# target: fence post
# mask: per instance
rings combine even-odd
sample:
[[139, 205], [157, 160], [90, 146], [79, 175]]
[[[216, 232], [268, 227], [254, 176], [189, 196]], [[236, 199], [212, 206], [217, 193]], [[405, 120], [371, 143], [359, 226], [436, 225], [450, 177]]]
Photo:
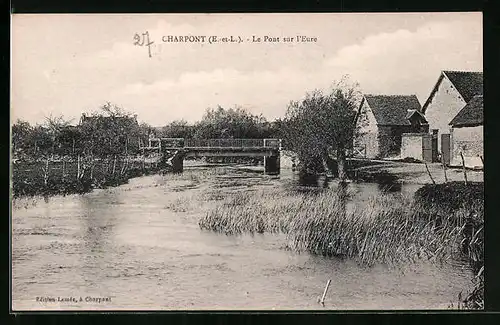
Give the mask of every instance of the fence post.
[[46, 164], [46, 165], [44, 169], [44, 184], [46, 187], [48, 183], [49, 173], [49, 158], [47, 155]]
[[448, 179], [447, 180], [446, 166], [444, 160], [443, 152], [441, 152], [441, 161], [443, 168], [445, 180], [445, 183], [447, 183]]
[[431, 180], [434, 185], [436, 184], [428, 168], [427, 162], [424, 162], [426, 169]]
[[77, 159], [77, 180], [81, 179], [80, 178], [80, 174], [81, 162], [80, 154], [78, 154]]
[[464, 157], [463, 154], [462, 150], [460, 153], [461, 157], [463, 170], [464, 176], [465, 185], [467, 185], [467, 183], [468, 183], [466, 170]]
[[117, 156], [115, 154], [114, 157], [114, 161], [113, 165], [112, 174], [114, 177], [115, 173], [117, 160]]

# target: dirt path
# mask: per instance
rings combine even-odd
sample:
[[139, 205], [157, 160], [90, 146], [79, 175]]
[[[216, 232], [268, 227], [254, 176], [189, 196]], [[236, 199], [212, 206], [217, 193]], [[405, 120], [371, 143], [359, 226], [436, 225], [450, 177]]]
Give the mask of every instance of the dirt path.
[[[406, 183], [423, 184], [430, 184], [432, 182], [426, 169], [425, 164], [419, 163], [388, 162], [369, 166], [360, 167], [356, 169], [359, 174], [370, 175], [385, 173], [395, 176], [402, 182]], [[439, 163], [432, 163], [427, 165], [433, 178], [436, 183], [444, 183], [445, 181], [444, 173], [442, 165]], [[463, 170], [460, 168], [447, 168], [446, 172], [448, 181], [463, 181], [464, 177]], [[467, 177], [468, 181], [479, 182], [483, 182], [484, 171], [467, 170]]]

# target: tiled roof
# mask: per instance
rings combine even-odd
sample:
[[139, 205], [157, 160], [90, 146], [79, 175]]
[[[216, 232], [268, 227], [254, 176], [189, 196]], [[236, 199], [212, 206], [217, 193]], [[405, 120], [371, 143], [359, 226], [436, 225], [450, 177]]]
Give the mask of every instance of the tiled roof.
[[483, 95], [483, 72], [451, 71], [442, 71], [448, 78], [466, 102], [468, 102], [476, 95]]
[[410, 125], [408, 118], [409, 110], [421, 111], [421, 107], [416, 95], [365, 95], [364, 97], [372, 110], [378, 125]]
[[434, 87], [426, 101], [423, 106], [422, 111], [425, 115], [427, 109], [438, 89], [444, 77], [446, 76], [464, 99], [466, 103], [469, 102], [472, 97], [476, 95], [483, 95], [483, 72], [453, 71], [442, 71]]
[[452, 120], [449, 124], [455, 127], [472, 126], [477, 126], [483, 124], [483, 95], [476, 95], [466, 104]]

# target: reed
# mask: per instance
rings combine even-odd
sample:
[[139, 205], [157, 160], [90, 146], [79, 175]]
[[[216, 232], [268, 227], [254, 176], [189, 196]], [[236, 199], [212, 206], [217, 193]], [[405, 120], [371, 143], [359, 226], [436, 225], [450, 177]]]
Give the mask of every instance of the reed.
[[329, 189], [315, 195], [297, 192], [258, 191], [237, 193], [220, 202], [199, 221], [199, 228], [233, 235], [248, 233], [286, 233], [290, 248], [299, 251], [306, 251], [316, 254], [354, 259], [363, 265], [370, 266], [380, 263], [395, 265], [426, 260], [437, 263], [442, 263], [452, 258], [467, 258], [478, 275], [476, 288], [462, 302], [472, 308], [479, 308], [482, 304], [482, 288], [483, 246], [483, 230], [484, 216], [482, 200], [478, 200], [473, 204], [463, 204], [445, 211], [438, 202], [423, 204], [424, 200], [400, 195], [384, 195], [373, 198], [368, 202], [369, 206], [362, 209], [348, 206], [349, 191], [334, 189]]

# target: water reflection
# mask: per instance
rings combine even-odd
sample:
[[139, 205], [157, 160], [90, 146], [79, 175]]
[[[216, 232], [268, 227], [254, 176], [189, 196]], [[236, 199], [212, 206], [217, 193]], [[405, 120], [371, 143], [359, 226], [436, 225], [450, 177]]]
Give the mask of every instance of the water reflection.
[[96, 285], [96, 279], [95, 274], [101, 272], [107, 268], [109, 254], [113, 249], [110, 245], [113, 228], [113, 218], [121, 213], [112, 210], [117, 206], [112, 203], [116, 203], [118, 199], [116, 192], [111, 192], [101, 191], [99, 196], [91, 195], [83, 195], [79, 197], [82, 229], [82, 240], [81, 245], [83, 255], [81, 273], [84, 280], [88, 285]]
[[[312, 191], [315, 187], [317, 190], [329, 188], [333, 186], [337, 186], [337, 184], [343, 184], [344, 189], [348, 187], [348, 183], [340, 182], [335, 182], [335, 178], [328, 177], [324, 175], [318, 175], [310, 174], [298, 173], [298, 177], [293, 179], [295, 179], [295, 185], [302, 191]], [[378, 177], [369, 182], [363, 184], [369, 184], [371, 183], [375, 185], [380, 193], [400, 193], [403, 189], [403, 185], [394, 177]]]
[[378, 186], [381, 192], [400, 193], [402, 190], [402, 184], [400, 183], [387, 184], [383, 184], [379, 183]]

